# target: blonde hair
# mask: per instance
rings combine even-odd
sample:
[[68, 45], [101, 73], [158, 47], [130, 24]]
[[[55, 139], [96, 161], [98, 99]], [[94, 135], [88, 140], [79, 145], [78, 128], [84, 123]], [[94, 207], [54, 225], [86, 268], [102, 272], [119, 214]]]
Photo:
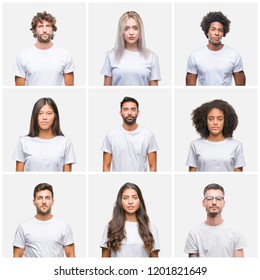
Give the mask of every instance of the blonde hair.
[[137, 12], [133, 11], [128, 11], [121, 15], [121, 16], [118, 23], [118, 27], [116, 40], [114, 49], [113, 50], [115, 53], [115, 57], [116, 61], [120, 61], [124, 51], [125, 47], [125, 42], [123, 36], [124, 31], [126, 22], [128, 19], [133, 18], [137, 23], [140, 29], [140, 37], [137, 43], [138, 49], [138, 50], [142, 56], [147, 57], [149, 53], [149, 51], [146, 47], [144, 31], [144, 26], [142, 20], [140, 16]]

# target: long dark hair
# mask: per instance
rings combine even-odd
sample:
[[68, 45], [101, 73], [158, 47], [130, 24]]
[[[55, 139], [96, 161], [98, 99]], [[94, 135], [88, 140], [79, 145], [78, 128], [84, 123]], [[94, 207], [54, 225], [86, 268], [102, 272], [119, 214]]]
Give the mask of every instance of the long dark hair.
[[55, 136], [62, 135], [60, 136], [64, 136], [64, 134], [62, 132], [60, 127], [59, 114], [57, 106], [53, 99], [52, 99], [48, 97], [44, 97], [44, 98], [39, 99], [34, 105], [31, 116], [30, 126], [30, 130], [29, 131], [28, 136], [32, 137], [36, 137], [39, 135], [38, 116], [39, 112], [43, 106], [47, 104], [48, 105], [53, 109], [54, 113], [54, 121], [52, 127], [52, 131]]
[[109, 223], [108, 230], [108, 237], [107, 246], [114, 251], [119, 251], [122, 244], [123, 239], [127, 238], [125, 231], [125, 212], [122, 206], [122, 196], [123, 192], [127, 189], [133, 189], [137, 192], [140, 202], [139, 208], [136, 212], [136, 216], [138, 223], [138, 228], [139, 234], [144, 243], [144, 247], [148, 252], [152, 251], [154, 244], [154, 239], [152, 234], [149, 228], [149, 218], [147, 214], [146, 209], [145, 203], [140, 189], [137, 185], [128, 182], [123, 185], [120, 189], [118, 193], [116, 202], [113, 211], [113, 217]]

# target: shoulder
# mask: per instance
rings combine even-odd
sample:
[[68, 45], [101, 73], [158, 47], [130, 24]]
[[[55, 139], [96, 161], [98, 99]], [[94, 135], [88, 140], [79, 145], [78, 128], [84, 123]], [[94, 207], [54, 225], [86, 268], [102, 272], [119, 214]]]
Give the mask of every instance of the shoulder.
[[234, 146], [241, 147], [242, 145], [243, 144], [239, 141], [233, 138], [229, 137], [230, 138], [226, 138], [226, 142]]
[[190, 53], [190, 56], [196, 56], [206, 52], [207, 50], [207, 46], [203, 46], [199, 48], [194, 50]]
[[206, 139], [201, 137], [197, 139], [196, 139], [191, 142], [191, 146], [195, 146], [207, 141], [204, 140]]

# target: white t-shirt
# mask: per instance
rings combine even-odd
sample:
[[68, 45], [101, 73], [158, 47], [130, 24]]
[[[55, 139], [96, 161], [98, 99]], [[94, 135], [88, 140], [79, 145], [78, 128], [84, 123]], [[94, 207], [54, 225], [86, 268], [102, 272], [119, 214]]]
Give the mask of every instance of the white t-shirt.
[[218, 51], [210, 51], [206, 45], [197, 50], [191, 53], [188, 59], [187, 72], [198, 75], [198, 85], [203, 86], [230, 86], [232, 83], [232, 74], [238, 72], [243, 71], [243, 65], [241, 56], [234, 50], [225, 44], [222, 49]]
[[104, 65], [101, 72], [104, 76], [112, 77], [112, 85], [117, 86], [148, 86], [150, 81], [155, 80], [161, 80], [160, 72], [159, 61], [158, 57], [152, 52], [150, 52], [147, 58], [141, 56], [139, 52], [125, 50], [119, 62], [115, 60], [114, 52], [112, 51], [107, 54], [105, 60]]
[[45, 221], [41, 221], [34, 217], [32, 217], [19, 225], [16, 231], [13, 246], [24, 249], [24, 257], [64, 257], [64, 246], [70, 245], [74, 243], [72, 231], [69, 225], [63, 221], [54, 217], [49, 220]]
[[224, 220], [220, 225], [216, 226], [208, 226], [205, 222], [193, 228], [188, 235], [185, 246], [184, 252], [188, 254], [193, 253], [198, 253], [200, 257], [234, 257], [235, 250], [243, 249], [247, 246], [243, 236], [238, 228], [227, 224]]
[[235, 168], [243, 167], [246, 165], [244, 160], [242, 144], [238, 141], [232, 138], [227, 138], [222, 141], [217, 142], [209, 141], [204, 138], [200, 138], [191, 142], [188, 156], [187, 160], [186, 165], [197, 168], [197, 171], [234, 171]]
[[24, 171], [63, 171], [63, 166], [66, 164], [72, 164], [76, 163], [76, 161], [72, 144], [69, 139], [63, 136], [57, 136], [51, 139], [43, 139], [36, 137], [22, 136], [24, 137], [20, 137], [15, 151], [12, 158], [16, 161], [22, 162], [25, 164]]
[[133, 131], [129, 131], [125, 130], [122, 126], [117, 127], [108, 132], [105, 137], [102, 147], [102, 151], [107, 153], [112, 154], [112, 171], [148, 171], [148, 153], [154, 152], [159, 149], [155, 138], [153, 134], [147, 129], [139, 125], [137, 129]]
[[[138, 229], [138, 222], [130, 222], [126, 221], [125, 224], [126, 239], [122, 240], [122, 245], [119, 251], [115, 252], [116, 251], [111, 250], [111, 257], [150, 257], [150, 252], [146, 251], [144, 247], [144, 243], [139, 234]], [[160, 250], [158, 234], [157, 229], [154, 225], [150, 224], [149, 227], [154, 239], [154, 246], [152, 251], [158, 251]], [[107, 243], [108, 226], [107, 224], [104, 231], [103, 236], [100, 247], [105, 248], [107, 248]]]
[[71, 54], [66, 50], [54, 44], [50, 49], [44, 50], [39, 49], [34, 45], [20, 53], [16, 60], [16, 63], [14, 69], [14, 75], [19, 77], [26, 78], [26, 86], [60, 86], [64, 85], [64, 74], [74, 72], [74, 66]]

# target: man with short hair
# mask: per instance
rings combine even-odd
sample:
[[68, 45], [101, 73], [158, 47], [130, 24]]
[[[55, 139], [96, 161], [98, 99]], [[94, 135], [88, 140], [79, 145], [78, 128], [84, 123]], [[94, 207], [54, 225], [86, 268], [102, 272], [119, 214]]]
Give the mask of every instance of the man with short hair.
[[203, 86], [232, 86], [232, 75], [236, 86], [244, 86], [246, 83], [246, 78], [243, 69], [242, 57], [234, 50], [225, 44], [222, 43], [222, 38], [226, 36], [230, 29], [230, 20], [221, 12], [210, 12], [202, 18], [201, 27], [208, 40], [208, 44], [191, 53], [188, 59], [186, 79], [186, 86], [194, 86], [197, 84]]
[[45, 11], [43, 12], [38, 12], [33, 18], [31, 24], [31, 30], [36, 40], [35, 44], [31, 47], [25, 50], [17, 57], [14, 69], [15, 81], [16, 86], [60, 86], [64, 85], [69, 86], [74, 86], [74, 66], [71, 54], [66, 50], [53, 43], [54, 33], [57, 29], [56, 24], [56, 19], [50, 14]]
[[157, 171], [157, 154], [158, 146], [154, 135], [147, 129], [139, 125], [136, 121], [139, 114], [139, 105], [136, 99], [129, 97], [125, 97], [120, 104], [120, 114], [123, 120], [123, 125], [120, 126], [113, 129], [106, 134], [102, 147], [103, 155], [103, 171], [110, 171], [112, 163], [112, 171], [148, 171], [148, 164], [150, 171]]
[[35, 187], [33, 195], [33, 203], [35, 206], [37, 212], [35, 216], [21, 223], [16, 230], [13, 246], [13, 257], [64, 257], [64, 251], [66, 256], [67, 257], [75, 257], [75, 252], [73, 236], [70, 226], [68, 224], [52, 215], [51, 210], [54, 203], [54, 195], [52, 186], [46, 183], [41, 183]]
[[245, 241], [238, 228], [230, 225], [223, 220], [222, 215], [222, 211], [225, 205], [224, 194], [225, 196], [224, 188], [217, 184], [210, 184], [204, 188], [204, 197], [202, 204], [207, 213], [206, 221], [195, 227], [189, 232], [184, 251], [191, 257], [244, 257]]

